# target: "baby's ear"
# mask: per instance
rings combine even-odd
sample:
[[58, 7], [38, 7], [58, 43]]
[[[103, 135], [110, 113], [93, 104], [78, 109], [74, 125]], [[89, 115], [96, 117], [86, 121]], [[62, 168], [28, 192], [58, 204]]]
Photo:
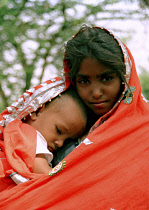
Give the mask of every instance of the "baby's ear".
[[45, 108], [45, 104], [43, 104], [42, 107], [39, 108], [36, 112], [32, 112], [30, 116], [30, 119], [34, 121], [38, 118], [39, 114], [43, 112]]

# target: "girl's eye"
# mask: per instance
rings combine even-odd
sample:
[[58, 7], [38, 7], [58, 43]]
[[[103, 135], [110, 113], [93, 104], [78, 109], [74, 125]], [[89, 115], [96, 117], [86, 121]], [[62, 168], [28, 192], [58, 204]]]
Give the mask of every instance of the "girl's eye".
[[81, 78], [75, 81], [78, 83], [81, 84], [85, 85], [83, 84], [88, 84], [89, 82], [89, 80], [84, 78]]
[[107, 82], [112, 80], [113, 78], [114, 77], [109, 75], [107, 76], [103, 76], [101, 79], [102, 82]]
[[60, 129], [56, 126], [56, 130], [58, 134], [61, 134], [62, 133]]

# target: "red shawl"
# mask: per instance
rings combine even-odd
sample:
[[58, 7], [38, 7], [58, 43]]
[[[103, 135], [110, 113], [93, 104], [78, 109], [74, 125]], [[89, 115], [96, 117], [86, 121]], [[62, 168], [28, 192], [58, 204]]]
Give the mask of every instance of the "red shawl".
[[122, 100], [117, 108], [105, 122], [99, 126], [100, 118], [96, 124], [97, 128], [92, 131], [87, 137], [90, 141], [89, 144], [82, 143], [67, 156], [58, 166], [54, 168], [50, 176], [46, 175], [36, 176], [31, 180], [16, 186], [11, 185], [0, 193], [0, 210], [17, 209], [50, 209], [55, 210], [64, 209], [73, 210], [80, 209], [84, 210], [88, 209], [115, 210], [131, 209], [138, 210], [144, 210], [149, 208], [149, 170], [148, 166], [149, 152], [149, 106], [142, 96], [140, 83], [136, 71], [134, 61], [129, 51], [128, 51], [132, 64], [132, 71], [129, 84], [133, 92], [133, 96], [128, 94], [125, 100]]

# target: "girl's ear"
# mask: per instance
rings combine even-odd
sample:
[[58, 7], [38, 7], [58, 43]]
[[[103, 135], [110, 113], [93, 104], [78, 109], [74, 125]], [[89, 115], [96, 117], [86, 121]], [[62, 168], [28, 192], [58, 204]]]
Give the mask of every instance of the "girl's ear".
[[33, 122], [34, 121], [38, 118], [39, 114], [43, 112], [45, 108], [45, 104], [43, 104], [42, 107], [39, 108], [36, 112], [32, 112], [30, 116], [30, 118]]

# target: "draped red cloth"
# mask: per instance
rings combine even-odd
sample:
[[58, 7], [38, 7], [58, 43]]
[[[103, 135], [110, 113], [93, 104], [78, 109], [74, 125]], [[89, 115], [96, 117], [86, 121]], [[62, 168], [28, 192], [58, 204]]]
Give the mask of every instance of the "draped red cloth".
[[[0, 210], [19, 209], [45, 209], [60, 210], [58, 209], [73, 210], [80, 209], [84, 210], [88, 209], [109, 210], [121, 210], [125, 209], [140, 210], [144, 210], [149, 208], [149, 169], [148, 165], [149, 153], [149, 105], [143, 98], [141, 94], [141, 86], [136, 71], [134, 61], [129, 51], [129, 53], [132, 63], [132, 71], [129, 83], [130, 86], [135, 88], [132, 99], [132, 103], [124, 103], [123, 99], [118, 107], [105, 122], [98, 126], [101, 119], [96, 123], [97, 127], [86, 137], [90, 140], [90, 144], [86, 144], [82, 143], [75, 149], [62, 161], [61, 168], [58, 172], [50, 176], [46, 175], [35, 176], [31, 178], [31, 180], [16, 186], [13, 183], [0, 193]], [[26, 158], [27, 164], [32, 164], [32, 160], [27, 160]], [[34, 135], [34, 133], [29, 132], [28, 135]], [[30, 171], [23, 175], [30, 175]], [[29, 151], [23, 151], [28, 155]]]
[[8, 124], [8, 125], [4, 130], [3, 134], [4, 136], [4, 141], [0, 140], [0, 145], [1, 149], [0, 154], [0, 192], [7, 189], [7, 188], [10, 189], [11, 185], [14, 187], [14, 183], [11, 179], [10, 181], [9, 175], [12, 173], [17, 172], [23, 176], [29, 178], [35, 178], [40, 176], [42, 175], [32, 173], [32, 170], [35, 158], [36, 152], [37, 131], [31, 126], [22, 122], [22, 121], [17, 119]]

